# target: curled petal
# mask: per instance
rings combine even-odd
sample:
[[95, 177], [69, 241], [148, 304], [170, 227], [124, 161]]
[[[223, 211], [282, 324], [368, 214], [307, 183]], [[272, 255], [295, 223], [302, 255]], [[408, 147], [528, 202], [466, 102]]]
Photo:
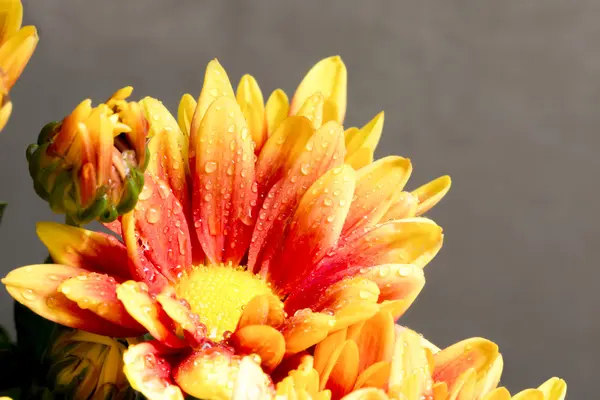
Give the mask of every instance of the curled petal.
[[125, 337], [138, 335], [140, 330], [130, 329], [116, 325], [90, 311], [81, 309], [78, 305], [70, 300], [63, 294], [58, 291], [59, 286], [68, 279], [87, 274], [89, 272], [80, 268], [62, 265], [50, 264], [42, 264], [19, 268], [10, 272], [2, 281], [13, 298], [39, 315], [56, 323], [98, 334], [116, 337]]
[[477, 386], [476, 391], [477, 396], [482, 397], [496, 388], [500, 381], [501, 376], [503, 368], [503, 358], [501, 354], [498, 355], [488, 370], [484, 377], [477, 382]]
[[442, 350], [434, 355], [435, 368], [432, 375], [436, 382], [445, 381], [448, 385], [450, 390], [452, 390], [453, 385], [460, 375], [467, 370], [473, 368], [476, 372], [477, 380], [481, 379], [486, 373], [498, 355], [498, 346], [494, 343], [488, 340], [481, 338], [471, 338], [462, 341]]
[[171, 366], [168, 360], [164, 357], [162, 348], [158, 342], [152, 341], [130, 346], [123, 355], [124, 367], [124, 371], [131, 386], [150, 400], [183, 400], [184, 396], [179, 388], [173, 381], [171, 377]]
[[307, 99], [302, 106], [295, 115], [304, 117], [309, 120], [314, 128], [317, 129], [321, 127], [323, 123], [323, 119], [324, 107], [325, 99], [321, 93], [315, 93]]
[[360, 129], [354, 128], [350, 128], [345, 132], [347, 153], [345, 161], [355, 169], [359, 169], [371, 163], [373, 159], [375, 149], [380, 139], [382, 133], [384, 122], [384, 113], [380, 112], [368, 123]]
[[179, 104], [178, 111], [178, 123], [181, 130], [184, 135], [188, 137], [190, 136], [190, 129], [193, 117], [197, 104], [196, 100], [189, 94], [184, 94], [181, 99]]
[[149, 134], [151, 138], [148, 146], [151, 156], [147, 169], [152, 175], [167, 183], [180, 204], [187, 210], [190, 202], [186, 177], [186, 171], [189, 167], [187, 163], [188, 145], [188, 137], [181, 131], [177, 122], [165, 106], [159, 100], [147, 97], [140, 101], [144, 114], [149, 123]]
[[401, 192], [397, 199], [392, 203], [390, 207], [380, 220], [383, 222], [391, 220], [396, 220], [408, 218], [412, 218], [416, 216], [418, 204], [418, 199], [412, 194], [408, 192]]
[[400, 197], [402, 189], [410, 177], [412, 166], [410, 160], [395, 156], [391, 156], [379, 160], [358, 170], [355, 195], [345, 222], [342, 235], [349, 236], [353, 231], [369, 227], [378, 223], [389, 208]]
[[446, 175], [438, 178], [414, 190], [411, 194], [417, 199], [418, 203], [417, 209], [415, 215], [418, 216], [424, 214], [436, 205], [444, 197], [451, 187], [451, 181], [450, 177]]
[[6, 85], [8, 89], [12, 88], [32, 56], [39, 40], [36, 28], [32, 26], [25, 26], [17, 32], [9, 37], [7, 41], [0, 46], [0, 67], [6, 74]]
[[67, 279], [62, 282], [57, 290], [84, 310], [88, 310], [113, 323], [137, 331], [138, 334], [143, 334], [146, 330], [130, 316], [123, 305], [118, 299], [116, 295], [116, 291], [117, 283], [114, 278], [105, 275], [94, 273], [90, 273]]
[[383, 308], [391, 312], [395, 321], [406, 311], [415, 300], [425, 284], [425, 277], [422, 269], [415, 265], [397, 264], [385, 264], [371, 268], [365, 273], [360, 275], [377, 284], [380, 291], [378, 302], [381, 303]]
[[289, 226], [281, 255], [273, 263], [277, 265], [285, 265], [287, 268], [275, 268], [270, 272], [269, 279], [282, 293], [289, 293], [300, 282], [337, 242], [350, 206], [355, 184], [355, 173], [348, 165], [328, 171], [311, 186], [302, 198], [294, 215], [289, 222]]
[[189, 305], [186, 301], [175, 298], [173, 294], [164, 292], [157, 295], [156, 299], [164, 311], [186, 334], [197, 346], [203, 343], [206, 337], [206, 326], [201, 323], [198, 315], [192, 312]]
[[274, 392], [270, 379], [262, 370], [260, 366], [253, 356], [238, 357], [220, 348], [195, 351], [180, 363], [176, 368], [173, 374], [175, 380], [186, 393], [197, 398], [216, 399], [249, 398], [247, 396], [258, 399], [269, 398]]
[[169, 319], [158, 302], [151, 297], [145, 284], [133, 281], [127, 281], [117, 287], [117, 297], [123, 304], [131, 316], [147, 329], [150, 334], [156, 339], [171, 347], [185, 347], [185, 343], [175, 335], [169, 323]]
[[237, 90], [236, 99], [245, 118], [252, 138], [255, 145], [255, 152], [259, 152], [267, 138], [267, 130], [265, 116], [265, 108], [263, 96], [259, 86], [254, 77], [245, 74], [240, 81]]
[[281, 123], [285, 120], [289, 113], [289, 101], [287, 96], [284, 91], [280, 89], [276, 89], [269, 97], [265, 106], [265, 115], [267, 126], [267, 136], [271, 137], [278, 128]]
[[0, 105], [1, 103], [0, 112], [0, 131], [4, 128], [12, 112], [12, 102], [8, 100], [5, 96], [1, 95], [2, 89], [0, 86]]
[[102, 273], [125, 279], [129, 277], [127, 248], [119, 240], [110, 235], [52, 222], [38, 222], [37, 227], [37, 235], [48, 249], [51, 257], [55, 262], [66, 265], [78, 267], [90, 271]]
[[257, 186], [255, 179], [253, 142], [240, 109], [235, 100], [227, 97], [221, 97], [214, 102], [207, 112], [199, 128], [195, 175], [193, 183], [193, 217], [198, 237], [208, 259], [213, 263], [232, 261], [236, 265], [246, 252], [250, 239], [254, 219], [253, 210], [257, 201]]
[[476, 371], [473, 369], [468, 369], [461, 374], [450, 388], [449, 399], [454, 400], [471, 400], [475, 397], [476, 377]]
[[295, 115], [309, 97], [316, 93], [321, 93], [325, 100], [323, 117], [325, 122], [333, 120], [343, 124], [346, 109], [347, 83], [347, 73], [345, 65], [339, 56], [334, 56], [322, 60], [312, 67], [300, 84], [293, 97], [290, 108], [290, 115]]
[[254, 297], [244, 308], [238, 323], [238, 329], [239, 329], [252, 325], [266, 325], [277, 328], [284, 322], [285, 314], [283, 304], [278, 297], [272, 294], [266, 294]]
[[248, 325], [234, 332], [231, 337], [231, 342], [239, 354], [255, 354], [260, 357], [261, 363], [266, 372], [271, 372], [277, 367], [283, 358], [286, 346], [284, 337], [279, 331], [270, 326], [262, 325]]
[[324, 339], [335, 324], [334, 316], [321, 313], [315, 313], [308, 309], [297, 311], [292, 317], [287, 320], [281, 330], [284, 336], [286, 343], [286, 356], [298, 353], [314, 345]]
[[288, 222], [300, 200], [310, 186], [320, 177], [329, 170], [342, 165], [344, 152], [343, 135], [341, 126], [333, 121], [324, 125], [312, 135], [304, 147], [299, 148], [295, 147], [298, 152], [293, 165], [286, 173], [286, 177], [275, 183], [266, 196], [258, 217], [248, 255], [248, 269], [255, 272], [260, 271], [261, 276], [266, 276], [269, 271], [270, 259], [281, 250]]
[[553, 377], [541, 385], [538, 389], [543, 392], [546, 400], [564, 400], [566, 396], [567, 388], [566, 382], [562, 379], [555, 377]]
[[432, 382], [430, 369], [426, 350], [421, 345], [421, 341], [419, 335], [409, 330], [404, 329], [398, 332], [393, 355], [389, 384], [389, 394], [397, 398], [405, 398], [409, 399], [426, 397], [431, 395]]
[[314, 369], [321, 375], [323, 375], [335, 351], [341, 347], [345, 342], [347, 338], [347, 329], [342, 329], [328, 335], [325, 339], [320, 342], [315, 346], [314, 355]]
[[133, 212], [122, 217], [123, 230], [125, 241], [129, 251], [137, 251], [150, 261], [162, 275], [172, 282], [176, 281], [186, 268], [192, 265], [192, 258], [191, 239], [185, 214], [182, 205], [174, 195], [167, 183], [155, 177], [147, 172], [144, 188], [140, 194], [138, 202]]

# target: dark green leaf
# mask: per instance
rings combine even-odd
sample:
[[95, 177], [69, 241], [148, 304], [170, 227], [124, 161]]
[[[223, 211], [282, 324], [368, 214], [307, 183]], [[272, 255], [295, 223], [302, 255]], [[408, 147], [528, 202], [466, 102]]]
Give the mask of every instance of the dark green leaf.
[[37, 315], [26, 307], [15, 301], [14, 311], [14, 315], [17, 334], [17, 344], [19, 348], [24, 354], [27, 359], [34, 365], [39, 365], [54, 333], [58, 325]]

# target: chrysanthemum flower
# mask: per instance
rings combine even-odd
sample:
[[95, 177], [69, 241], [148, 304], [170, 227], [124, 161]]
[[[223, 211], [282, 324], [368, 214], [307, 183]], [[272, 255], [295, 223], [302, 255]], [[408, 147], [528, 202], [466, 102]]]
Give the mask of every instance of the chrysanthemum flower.
[[12, 104], [8, 96], [10, 90], [18, 79], [33, 53], [38, 42], [38, 38], [36, 28], [32, 26], [26, 26], [21, 28], [23, 12], [23, 8], [20, 0], [3, 0], [0, 4], [0, 131], [4, 128], [12, 111]]
[[506, 388], [498, 387], [503, 366], [503, 361], [496, 345], [488, 340], [480, 338], [467, 339], [441, 350], [416, 333], [407, 328], [395, 326], [389, 313], [384, 311], [367, 320], [336, 332], [317, 345], [314, 352], [315, 368], [319, 374], [319, 390], [330, 389], [333, 399], [354, 400], [384, 400], [391, 399], [414, 400], [511, 400], [564, 400], [566, 393], [566, 382], [557, 378], [552, 378], [536, 389], [527, 389], [512, 397]]
[[198, 102], [185, 95], [179, 109], [180, 126], [159, 101], [149, 98], [140, 101], [150, 125], [150, 161], [145, 178], [145, 185], [134, 210], [108, 226], [123, 238], [123, 242], [110, 235], [52, 223], [40, 223], [37, 232], [57, 264], [27, 266], [11, 272], [3, 281], [14, 298], [37, 313], [60, 324], [112, 336], [134, 336], [148, 331], [156, 340], [130, 347], [124, 356], [125, 371], [133, 387], [151, 399], [182, 398], [182, 391], [199, 398], [230, 398], [236, 393], [252, 393], [255, 399], [274, 395], [271, 379], [262, 371], [273, 372], [285, 358], [298, 354], [334, 333], [384, 310], [397, 319], [413, 301], [425, 283], [422, 270], [442, 246], [442, 229], [432, 221], [418, 216], [438, 202], [450, 186], [446, 176], [411, 192], [402, 191], [412, 170], [410, 160], [394, 156], [371, 162], [384, 120], [381, 114], [363, 128], [343, 130], [341, 123], [345, 112], [346, 70], [338, 56], [320, 61], [301, 82], [289, 107], [282, 91], [276, 91], [265, 104], [255, 79], [245, 75], [235, 95], [225, 71], [215, 60], [209, 64]]

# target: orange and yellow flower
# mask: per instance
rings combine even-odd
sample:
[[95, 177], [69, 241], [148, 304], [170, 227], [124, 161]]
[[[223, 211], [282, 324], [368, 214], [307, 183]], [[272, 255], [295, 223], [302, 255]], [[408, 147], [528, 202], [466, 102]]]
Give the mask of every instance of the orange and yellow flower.
[[32, 26], [21, 27], [23, 14], [23, 7], [20, 0], [3, 0], [0, 4], [0, 130], [2, 130], [6, 124], [12, 111], [12, 104], [8, 96], [11, 89], [18, 79], [32, 55], [38, 42], [38, 38], [36, 28]]
[[[143, 189], [134, 210], [108, 225], [123, 241], [111, 235], [53, 223], [39, 223], [37, 231], [56, 264], [27, 266], [12, 271], [3, 281], [12, 297], [44, 317], [67, 326], [114, 337], [136, 336], [148, 332], [155, 340], [131, 346], [124, 355], [125, 372], [132, 386], [150, 399], [181, 399], [184, 393], [200, 398], [230, 398], [237, 393], [253, 393], [255, 398], [269, 398], [277, 393], [306, 393], [327, 398], [329, 391], [321, 391], [315, 380], [321, 367], [318, 354], [314, 363], [302, 353], [326, 338], [383, 312], [392, 323], [408, 308], [424, 285], [423, 268], [442, 246], [442, 229], [431, 220], [419, 216], [438, 202], [448, 190], [451, 180], [444, 176], [411, 192], [403, 191], [412, 169], [410, 160], [393, 155], [373, 162], [373, 153], [383, 128], [383, 113], [361, 128], [342, 128], [346, 105], [346, 69], [339, 56], [320, 61], [301, 82], [290, 104], [282, 91], [276, 90], [265, 103], [255, 79], [244, 75], [235, 94], [225, 71], [215, 59], [207, 67], [204, 85], [197, 103], [189, 94], [182, 97], [177, 122], [160, 102], [149, 97], [139, 102], [149, 123], [149, 161]], [[276, 388], [267, 372], [283, 377]]]

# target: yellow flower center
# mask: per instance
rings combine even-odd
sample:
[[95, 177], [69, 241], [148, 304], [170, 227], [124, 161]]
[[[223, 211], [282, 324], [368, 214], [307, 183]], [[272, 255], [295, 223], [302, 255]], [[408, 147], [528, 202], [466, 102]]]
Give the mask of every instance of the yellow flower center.
[[221, 264], [222, 265], [197, 266], [182, 276], [175, 286], [175, 290], [178, 297], [187, 301], [193, 312], [199, 316], [202, 323], [206, 325], [209, 338], [213, 340], [221, 340], [226, 331], [233, 332], [240, 318], [244, 306], [256, 296], [272, 292], [268, 284], [252, 273], [244, 269]]

